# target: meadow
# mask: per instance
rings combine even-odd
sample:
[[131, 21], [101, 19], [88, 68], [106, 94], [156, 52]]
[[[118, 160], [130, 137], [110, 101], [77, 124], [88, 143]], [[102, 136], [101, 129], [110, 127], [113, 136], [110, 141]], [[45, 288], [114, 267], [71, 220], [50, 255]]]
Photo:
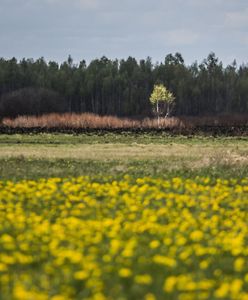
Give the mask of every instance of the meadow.
[[0, 175], [2, 179], [10, 179], [14, 180], [56, 177], [75, 177], [85, 175], [109, 175], [120, 178], [127, 174], [137, 177], [149, 176], [153, 177], [184, 176], [193, 177], [197, 176], [232, 177], [243, 177], [247, 174], [248, 156], [248, 137], [215, 137], [193, 136], [170, 136], [166, 134], [137, 134], [125, 132], [120, 134], [109, 133], [105, 134], [80, 134], [76, 135], [68, 134], [26, 134], [0, 135]]
[[93, 299], [98, 300], [111, 299], [116, 300], [162, 300], [227, 299], [248, 300], [248, 238], [248, 137], [172, 136], [164, 134], [136, 134], [127, 132], [120, 134], [82, 134], [78, 135], [54, 134], [26, 134], [0, 135], [0, 299], [41, 300]]

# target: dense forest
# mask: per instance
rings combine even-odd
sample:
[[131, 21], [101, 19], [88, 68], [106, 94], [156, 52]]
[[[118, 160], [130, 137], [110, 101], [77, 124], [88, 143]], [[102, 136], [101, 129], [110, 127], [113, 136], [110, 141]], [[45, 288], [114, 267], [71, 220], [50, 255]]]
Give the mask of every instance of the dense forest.
[[153, 64], [151, 58], [138, 61], [134, 57], [129, 57], [125, 60], [111, 60], [105, 57], [91, 61], [88, 66], [84, 60], [75, 65], [70, 55], [65, 63], [59, 64], [53, 61], [47, 62], [42, 58], [37, 60], [25, 59], [18, 61], [14, 58], [8, 60], [0, 58], [0, 117], [8, 116], [13, 117], [20, 115], [39, 115], [52, 112], [90, 112], [101, 115], [109, 115], [142, 117], [151, 115], [151, 105], [149, 100], [154, 84], [162, 83], [175, 95], [176, 99], [173, 115], [193, 115], [191, 116], [236, 113], [248, 113], [248, 65], [237, 66], [236, 62], [224, 67], [221, 61], [212, 53], [199, 64], [196, 62], [189, 66], [185, 65], [183, 57], [179, 52], [174, 55], [170, 54], [166, 56], [164, 62]]

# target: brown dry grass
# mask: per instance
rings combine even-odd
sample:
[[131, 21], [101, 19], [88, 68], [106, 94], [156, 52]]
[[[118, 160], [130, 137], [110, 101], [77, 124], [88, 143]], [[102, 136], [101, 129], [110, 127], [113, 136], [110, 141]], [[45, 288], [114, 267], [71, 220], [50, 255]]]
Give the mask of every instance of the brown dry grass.
[[[3, 125], [16, 128], [17, 127], [29, 128], [36, 127], [50, 128], [54, 127], [63, 128], [157, 128], [157, 120], [148, 118], [141, 120], [134, 120], [126, 118], [120, 118], [112, 116], [101, 116], [89, 113], [77, 114], [71, 114], [67, 113], [65, 114], [50, 114], [37, 117], [35, 116], [20, 116], [15, 119], [4, 118], [2, 123]], [[161, 119], [160, 126], [163, 128], [181, 127], [185, 126], [183, 122], [177, 118]]]
[[48, 128], [91, 128], [95, 129], [100, 128], [109, 129], [124, 128], [122, 129], [143, 128], [171, 128], [184, 129], [186, 128], [191, 129], [197, 126], [227, 126], [248, 125], [248, 115], [243, 115], [221, 116], [215, 117], [211, 116], [199, 117], [181, 117], [161, 118], [159, 126], [156, 118], [147, 118], [140, 120], [135, 120], [127, 118], [120, 118], [112, 116], [101, 116], [89, 113], [78, 114], [72, 113], [73, 114], [66, 113], [64, 114], [50, 114], [39, 116], [20, 116], [15, 119], [3, 118], [2, 125], [14, 128], [31, 128], [35, 127]]

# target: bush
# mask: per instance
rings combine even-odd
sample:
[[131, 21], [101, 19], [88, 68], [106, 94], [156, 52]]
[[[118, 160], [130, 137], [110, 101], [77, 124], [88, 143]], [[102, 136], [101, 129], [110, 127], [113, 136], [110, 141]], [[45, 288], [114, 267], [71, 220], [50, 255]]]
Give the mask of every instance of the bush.
[[21, 115], [41, 115], [45, 113], [49, 113], [54, 112], [61, 113], [66, 110], [66, 102], [64, 98], [54, 91], [42, 88], [23, 88], [3, 95], [0, 99], [0, 117], [7, 117], [14, 118]]

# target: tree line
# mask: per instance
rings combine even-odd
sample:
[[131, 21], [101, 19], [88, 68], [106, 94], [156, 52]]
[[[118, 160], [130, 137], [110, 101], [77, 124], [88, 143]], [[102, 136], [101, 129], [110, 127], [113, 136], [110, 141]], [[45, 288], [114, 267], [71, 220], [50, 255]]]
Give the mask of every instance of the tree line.
[[236, 61], [224, 67], [221, 61], [212, 52], [200, 63], [195, 62], [187, 67], [181, 53], [167, 55], [162, 63], [153, 64], [150, 57], [137, 61], [134, 57], [118, 60], [112, 60], [105, 57], [93, 60], [87, 65], [85, 61], [75, 64], [71, 56], [62, 64], [52, 61], [46, 62], [43, 57], [37, 60], [29, 59], [23, 59], [18, 62], [16, 58], [8, 59], [0, 58], [0, 116], [8, 116], [13, 117], [24, 114], [31, 114], [38, 115], [53, 112], [90, 112], [101, 115], [134, 116], [151, 116], [151, 104], [149, 100], [152, 91], [155, 84], [164, 84], [172, 92], [176, 99], [173, 111], [173, 115], [191, 115], [195, 116], [231, 113], [248, 113], [248, 65], [244, 64], [238, 66]]

